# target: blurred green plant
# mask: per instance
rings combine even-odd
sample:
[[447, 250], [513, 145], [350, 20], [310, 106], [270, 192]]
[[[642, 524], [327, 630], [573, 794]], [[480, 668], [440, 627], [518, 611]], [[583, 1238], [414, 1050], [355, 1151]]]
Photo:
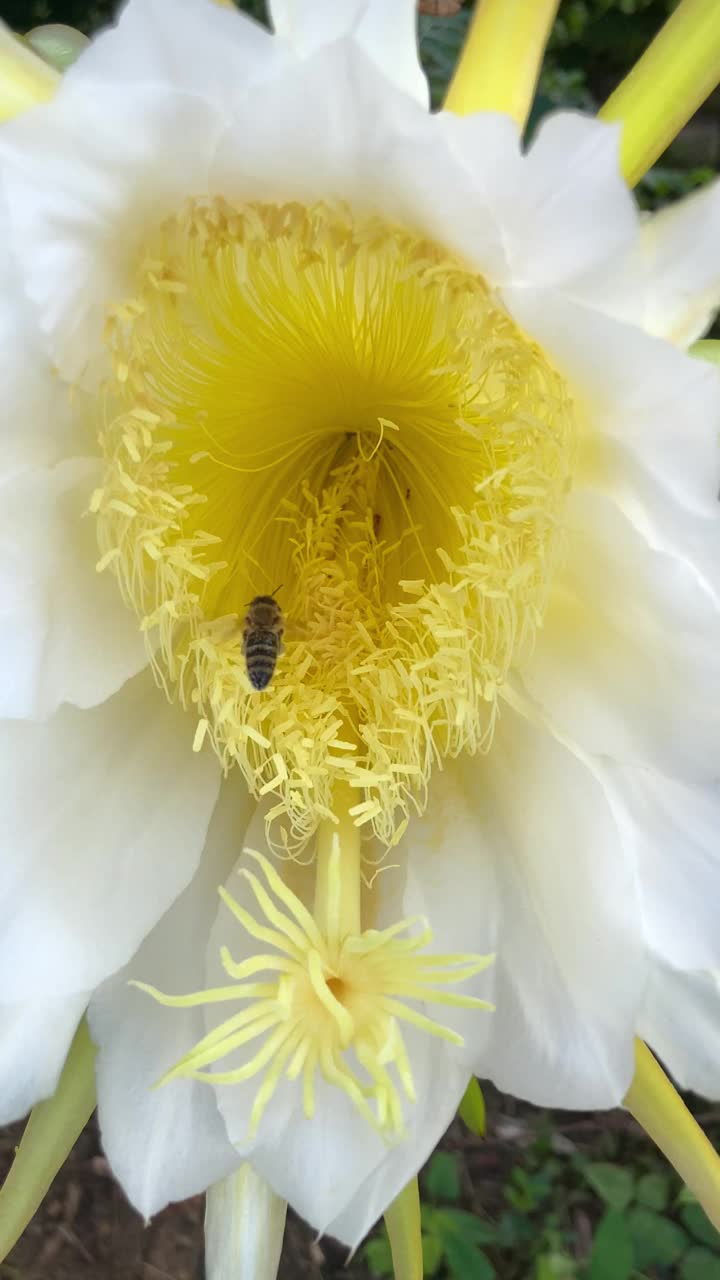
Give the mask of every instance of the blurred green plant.
[[[558, 1156], [549, 1117], [544, 1118], [540, 1133], [506, 1175], [494, 1214], [473, 1212], [467, 1205], [476, 1206], [460, 1152], [437, 1151], [422, 1176], [422, 1232], [425, 1275], [443, 1280], [671, 1280], [720, 1280], [720, 1237], [696, 1201], [656, 1156], [643, 1149], [632, 1163], [615, 1159], [590, 1159], [579, 1151]], [[365, 1245], [362, 1255], [373, 1277], [393, 1275], [389, 1244], [383, 1228]], [[598, 1155], [618, 1153], [616, 1136], [599, 1131], [593, 1144]]]

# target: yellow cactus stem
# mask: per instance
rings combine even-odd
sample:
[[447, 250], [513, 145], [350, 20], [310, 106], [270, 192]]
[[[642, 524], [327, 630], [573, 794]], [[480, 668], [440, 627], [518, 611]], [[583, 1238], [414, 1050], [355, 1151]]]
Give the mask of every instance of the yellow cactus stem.
[[478, 0], [466, 43], [447, 92], [444, 109], [463, 115], [481, 111], [501, 112], [510, 115], [522, 130], [526, 122], [532, 102], [546, 44], [560, 0]]
[[695, 357], [720, 366], [720, 340], [704, 339], [696, 342], [689, 349], [689, 354]]
[[0, 1192], [0, 1263], [4, 1260], [36, 1212], [57, 1172], [61, 1167], [96, 1105], [94, 1065], [95, 1051], [84, 1018], [77, 1029], [54, 1096], [33, 1108], [12, 1165]]
[[252, 1168], [249, 1163], [243, 1163], [237, 1171], [208, 1188], [205, 1215], [205, 1272], [206, 1280], [264, 1280], [276, 1280], [283, 1242], [287, 1205]]
[[641, 1040], [635, 1040], [635, 1076], [623, 1103], [668, 1159], [700, 1203], [714, 1226], [720, 1230], [720, 1158], [651, 1052]]
[[39, 26], [28, 32], [25, 37], [27, 44], [48, 64], [57, 71], [64, 72], [79, 56], [89, 44], [89, 38], [78, 30], [68, 25], [52, 23]]
[[685, 124], [720, 82], [720, 5], [717, 0], [682, 0], [655, 39], [598, 113], [602, 120], [622, 123], [621, 167], [628, 184], [634, 186], [665, 150]]
[[473, 1077], [470, 1081], [461, 1101], [458, 1113], [466, 1126], [472, 1133], [479, 1137], [484, 1137], [486, 1129], [486, 1111], [483, 1093], [477, 1079]]
[[56, 91], [60, 77], [44, 60], [36, 55], [21, 39], [14, 35], [6, 25], [0, 22], [0, 123], [7, 121], [31, 107], [50, 99]]
[[390, 1206], [385, 1214], [385, 1221], [391, 1248], [395, 1280], [423, 1280], [423, 1270], [421, 1220], [419, 1191], [417, 1178], [413, 1178]]
[[[185, 1007], [241, 1001], [242, 1007], [209, 1031], [158, 1083], [184, 1076], [216, 1085], [241, 1084], [260, 1077], [251, 1111], [249, 1137], [253, 1137], [282, 1078], [301, 1081], [301, 1105], [308, 1120], [315, 1116], [317, 1075], [346, 1093], [368, 1124], [389, 1141], [403, 1137], [405, 1106], [416, 1101], [413, 1072], [401, 1028], [405, 1024], [462, 1047], [463, 1037], [416, 1007], [435, 1004], [481, 1010], [493, 1007], [473, 996], [448, 992], [446, 986], [467, 981], [492, 963], [492, 956], [426, 953], [433, 935], [425, 920], [405, 919], [381, 929], [361, 927], [361, 891], [362, 879], [360, 831], [353, 818], [353, 794], [349, 787], [340, 788], [334, 799], [335, 813], [319, 830], [315, 860], [315, 898], [313, 911], [289, 888], [271, 860], [247, 849], [240, 875], [265, 920], [261, 922], [223, 888], [220, 897], [247, 936], [264, 944], [263, 954], [253, 954], [246, 942], [245, 958], [237, 962], [224, 944], [220, 949], [220, 962], [233, 984], [179, 996], [167, 995], [144, 983], [134, 983], [167, 1007]], [[229, 1057], [228, 1070], [211, 1069]]]

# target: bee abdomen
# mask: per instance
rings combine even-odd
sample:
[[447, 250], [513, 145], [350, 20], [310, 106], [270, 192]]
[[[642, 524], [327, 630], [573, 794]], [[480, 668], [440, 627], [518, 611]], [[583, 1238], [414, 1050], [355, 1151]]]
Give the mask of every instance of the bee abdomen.
[[247, 672], [250, 682], [255, 689], [259, 691], [265, 689], [271, 680], [279, 653], [280, 641], [278, 634], [274, 631], [262, 629], [257, 629], [247, 632], [244, 646]]

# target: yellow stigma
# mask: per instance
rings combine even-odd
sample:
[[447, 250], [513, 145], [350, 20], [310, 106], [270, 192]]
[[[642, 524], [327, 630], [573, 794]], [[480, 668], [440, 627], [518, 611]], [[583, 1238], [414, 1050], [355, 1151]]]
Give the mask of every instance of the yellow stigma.
[[475, 997], [446, 991], [445, 986], [474, 977], [492, 962], [492, 957], [463, 954], [432, 955], [425, 951], [433, 936], [427, 922], [407, 919], [384, 929], [360, 929], [360, 837], [345, 807], [338, 822], [321, 824], [315, 863], [316, 887], [313, 914], [288, 886], [265, 856], [246, 849], [249, 865], [240, 869], [265, 920], [259, 920], [221, 888], [220, 897], [248, 935], [268, 950], [235, 963], [227, 946], [221, 948], [221, 964], [234, 983], [183, 996], [166, 995], [146, 984], [134, 983], [165, 1005], [180, 1007], [240, 1002], [243, 1007], [213, 1029], [163, 1077], [161, 1083], [184, 1076], [217, 1085], [240, 1084], [260, 1078], [251, 1110], [249, 1138], [253, 1136], [281, 1079], [300, 1080], [305, 1116], [314, 1116], [316, 1073], [347, 1094], [364, 1118], [383, 1135], [397, 1138], [403, 1134], [403, 1098], [415, 1102], [413, 1075], [401, 1028], [403, 1022], [462, 1047], [462, 1036], [423, 1013], [422, 1006], [434, 1003], [483, 1010], [493, 1006]]
[[[191, 203], [161, 227], [138, 271], [136, 295], [113, 307], [106, 328], [114, 372], [106, 389], [101, 445], [107, 464], [104, 486], [93, 496], [103, 568], [111, 569], [146, 630], [159, 680], [197, 716], [196, 745], [208, 738], [226, 769], [239, 766], [254, 794], [277, 797], [268, 817], [280, 843], [296, 849], [330, 816], [333, 788], [345, 781], [354, 791], [353, 817], [389, 845], [398, 839], [412, 811], [422, 810], [431, 766], [447, 755], [488, 749], [493, 729], [497, 693], [510, 668], [525, 661], [542, 617], [560, 505], [570, 483], [575, 427], [567, 390], [538, 347], [520, 332], [482, 278], [435, 244], [372, 216], [356, 216], [344, 206], [250, 204], [237, 207], [217, 200]], [[284, 617], [284, 648], [268, 688], [258, 694], [248, 680], [241, 642], [248, 601], [276, 590]]]

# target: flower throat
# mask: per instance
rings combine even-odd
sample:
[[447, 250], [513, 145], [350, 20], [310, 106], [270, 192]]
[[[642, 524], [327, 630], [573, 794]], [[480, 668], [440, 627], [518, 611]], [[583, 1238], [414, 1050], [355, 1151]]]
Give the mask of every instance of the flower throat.
[[[422, 810], [432, 765], [448, 755], [488, 748], [498, 692], [510, 668], [524, 661], [542, 615], [559, 506], [569, 484], [574, 438], [573, 412], [564, 384], [537, 346], [522, 335], [482, 279], [432, 243], [374, 217], [356, 218], [345, 206], [251, 204], [236, 208], [216, 200], [192, 202], [162, 225], [138, 270], [136, 296], [110, 309], [106, 332], [114, 370], [107, 386], [101, 444], [107, 465], [103, 487], [94, 494], [102, 568], [111, 570], [146, 631], [158, 677], [197, 717], [196, 747], [207, 737], [227, 769], [238, 765], [255, 794], [275, 797], [269, 813], [275, 839], [295, 849], [332, 813], [332, 788], [346, 782], [358, 798], [351, 815], [389, 845], [399, 838], [413, 809]], [[285, 644], [267, 688], [259, 692], [250, 684], [242, 647], [247, 603], [279, 584]]]

